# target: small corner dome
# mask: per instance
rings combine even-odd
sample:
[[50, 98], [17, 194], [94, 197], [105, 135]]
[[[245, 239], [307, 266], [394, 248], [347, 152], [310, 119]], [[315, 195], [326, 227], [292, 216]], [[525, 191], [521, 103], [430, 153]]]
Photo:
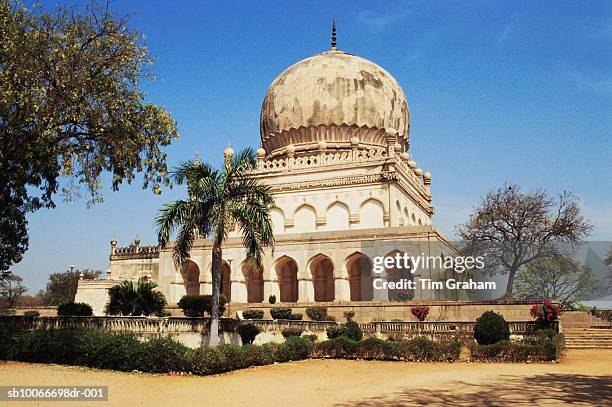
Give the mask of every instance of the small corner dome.
[[297, 62], [279, 75], [270, 86], [264, 98], [260, 118], [260, 129], [262, 145], [270, 155], [280, 154], [291, 142], [305, 151], [317, 148], [319, 140], [325, 140], [336, 148], [350, 148], [352, 137], [358, 137], [360, 143], [367, 147], [386, 146], [386, 135], [395, 135], [405, 151], [408, 147], [409, 127], [409, 110], [403, 90], [391, 74], [373, 62], [348, 53], [333, 49]]

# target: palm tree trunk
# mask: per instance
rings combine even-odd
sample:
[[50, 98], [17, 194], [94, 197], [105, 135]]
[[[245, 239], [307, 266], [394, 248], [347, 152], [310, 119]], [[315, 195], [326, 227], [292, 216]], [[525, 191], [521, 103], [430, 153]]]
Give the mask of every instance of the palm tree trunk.
[[216, 347], [219, 343], [219, 297], [220, 293], [221, 271], [222, 252], [221, 245], [215, 241], [213, 244], [212, 253], [212, 296], [211, 319], [209, 338], [209, 347]]

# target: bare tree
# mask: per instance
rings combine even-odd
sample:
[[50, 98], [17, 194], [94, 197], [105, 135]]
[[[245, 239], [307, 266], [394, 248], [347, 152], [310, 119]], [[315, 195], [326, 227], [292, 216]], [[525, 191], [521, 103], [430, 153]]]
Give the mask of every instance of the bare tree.
[[8, 308], [14, 308], [16, 303], [17, 299], [27, 291], [26, 287], [22, 285], [23, 278], [19, 276], [14, 274], [8, 274], [0, 283], [0, 295], [3, 299]]
[[506, 185], [500, 189], [487, 193], [466, 223], [457, 227], [458, 234], [465, 244], [464, 251], [474, 253], [485, 254], [489, 272], [508, 274], [508, 280], [504, 298], [511, 298], [513, 294], [514, 277], [521, 267], [539, 258], [557, 255], [561, 247], [566, 254], [578, 243], [584, 240], [592, 228], [591, 224], [583, 217], [576, 198], [569, 192], [564, 192], [554, 199], [541, 189], [524, 193], [518, 185]]

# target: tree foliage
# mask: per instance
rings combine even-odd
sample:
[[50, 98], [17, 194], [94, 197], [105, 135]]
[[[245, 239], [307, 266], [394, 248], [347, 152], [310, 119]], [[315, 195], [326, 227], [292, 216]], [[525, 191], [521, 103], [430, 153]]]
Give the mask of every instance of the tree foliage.
[[83, 274], [84, 278], [89, 279], [99, 278], [101, 273], [99, 270], [92, 270], [86, 269], [84, 270], [69, 270], [62, 272], [51, 274], [44, 293], [45, 303], [48, 305], [58, 305], [67, 302], [73, 302], [75, 299], [81, 272]]
[[112, 174], [112, 189], [116, 190], [123, 181], [132, 182], [137, 172], [144, 173], [144, 185], [160, 193], [160, 185], [169, 184], [165, 154], [161, 148], [178, 136], [174, 120], [162, 107], [146, 102], [140, 81], [153, 77], [148, 69], [151, 59], [139, 33], [129, 27], [127, 20], [96, 4], [84, 8], [56, 6], [53, 12], [45, 12], [39, 7], [28, 9], [16, 0], [0, 0], [0, 220], [0, 270], [19, 260], [27, 247], [26, 212], [45, 207], [55, 207], [55, 193], [62, 192], [65, 200], [78, 196], [84, 186], [91, 203], [101, 201], [102, 174], [107, 171]]
[[160, 314], [167, 303], [165, 297], [160, 291], [156, 290], [157, 284], [149, 281], [140, 281], [135, 284], [130, 281], [124, 281], [122, 284], [109, 288], [109, 302], [105, 308], [105, 314], [110, 315], [139, 316], [143, 315], [147, 316]]
[[589, 234], [592, 227], [582, 214], [576, 198], [567, 191], [554, 198], [541, 190], [523, 192], [518, 185], [506, 185], [500, 189], [490, 192], [483, 198], [466, 223], [457, 227], [458, 234], [464, 243], [463, 252], [485, 255], [487, 270], [493, 273], [502, 273], [508, 275], [505, 297], [512, 297], [514, 280], [517, 271], [522, 267], [539, 258], [556, 255], [561, 251], [571, 250], [575, 244], [580, 242]]
[[156, 219], [159, 243], [163, 246], [168, 245], [171, 233], [178, 232], [172, 253], [178, 269], [189, 259], [189, 254], [194, 241], [198, 235], [207, 236], [212, 239], [212, 264], [213, 300], [211, 316], [211, 346], [218, 344], [219, 296], [221, 278], [222, 245], [229, 232], [239, 228], [242, 237], [248, 260], [260, 265], [264, 247], [273, 243], [272, 225], [269, 212], [274, 201], [268, 187], [250, 175], [256, 164], [255, 155], [251, 149], [245, 149], [234, 157], [228, 157], [222, 169], [217, 171], [209, 165], [196, 160], [182, 163], [172, 174], [175, 184], [187, 185], [188, 199], [173, 202], [164, 206]]
[[610, 247], [608, 251], [605, 259], [604, 260], [605, 265], [609, 266], [612, 265], [612, 247]]
[[578, 301], [587, 300], [592, 296], [597, 288], [597, 281], [589, 267], [564, 256], [556, 256], [539, 258], [518, 271], [515, 282], [515, 295], [517, 299], [539, 301], [552, 300], [560, 303], [569, 305]]
[[4, 279], [0, 280], [0, 297], [3, 301], [5, 307], [10, 308], [14, 308], [18, 299], [28, 290], [22, 283], [23, 280], [21, 276], [14, 274], [8, 274]]

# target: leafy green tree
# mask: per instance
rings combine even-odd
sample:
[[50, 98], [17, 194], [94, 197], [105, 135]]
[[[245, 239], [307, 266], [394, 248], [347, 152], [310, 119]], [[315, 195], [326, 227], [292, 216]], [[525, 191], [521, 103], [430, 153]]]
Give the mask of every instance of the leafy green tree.
[[160, 314], [167, 303], [165, 297], [162, 293], [155, 289], [158, 284], [148, 281], [140, 281], [135, 284], [130, 281], [124, 281], [122, 284], [109, 288], [109, 302], [105, 308], [105, 313], [111, 315], [138, 316], [143, 315], [147, 316]]
[[572, 259], [560, 255], [558, 256], [546, 257], [538, 259], [532, 262], [518, 272], [515, 280], [516, 292], [516, 298], [524, 300], [542, 301], [547, 300], [557, 301], [563, 304], [569, 304], [588, 299], [593, 295], [598, 285], [597, 281], [590, 268]]
[[520, 268], [539, 258], [556, 255], [562, 250], [568, 250], [574, 245], [582, 241], [590, 232], [593, 226], [583, 217], [576, 198], [568, 192], [564, 192], [555, 199], [542, 190], [523, 192], [518, 185], [507, 185], [490, 192], [483, 198], [466, 223], [457, 227], [458, 234], [465, 244], [461, 251], [465, 254], [484, 255], [489, 273], [501, 273], [509, 276], [504, 297], [509, 298], [513, 296], [514, 279]]
[[85, 269], [86, 270], [69, 270], [62, 272], [51, 274], [44, 293], [44, 300], [47, 305], [58, 305], [67, 302], [74, 302], [78, 286], [78, 283], [81, 272], [86, 279], [95, 279], [100, 277], [101, 271]]
[[10, 265], [19, 261], [28, 246], [26, 213], [45, 207], [55, 207], [55, 194], [61, 192], [66, 200], [81, 196], [81, 187], [85, 187], [90, 203], [100, 202], [101, 177], [104, 172], [112, 173], [112, 189], [116, 190], [123, 181], [132, 182], [137, 172], [144, 173], [144, 185], [159, 194], [162, 184], [169, 184], [165, 154], [161, 149], [178, 136], [174, 120], [162, 107], [146, 102], [140, 81], [153, 77], [148, 67], [152, 61], [139, 33], [129, 27], [127, 20], [94, 3], [83, 8], [58, 6], [46, 13], [39, 5], [30, 10], [17, 0], [0, 0], [0, 270], [7, 270]]
[[182, 163], [172, 174], [175, 184], [187, 185], [188, 199], [175, 201], [164, 206], [156, 219], [159, 243], [163, 246], [168, 245], [171, 233], [178, 232], [173, 251], [174, 259], [178, 269], [188, 260], [192, 245], [199, 233], [212, 239], [212, 302], [210, 346], [216, 346], [218, 342], [219, 308], [219, 297], [221, 277], [222, 245], [228, 234], [237, 224], [242, 234], [248, 260], [260, 265], [264, 246], [271, 245], [273, 241], [272, 226], [269, 211], [273, 203], [269, 188], [250, 175], [256, 164], [255, 155], [251, 149], [245, 149], [235, 157], [227, 156], [223, 168], [219, 171], [197, 160]]

